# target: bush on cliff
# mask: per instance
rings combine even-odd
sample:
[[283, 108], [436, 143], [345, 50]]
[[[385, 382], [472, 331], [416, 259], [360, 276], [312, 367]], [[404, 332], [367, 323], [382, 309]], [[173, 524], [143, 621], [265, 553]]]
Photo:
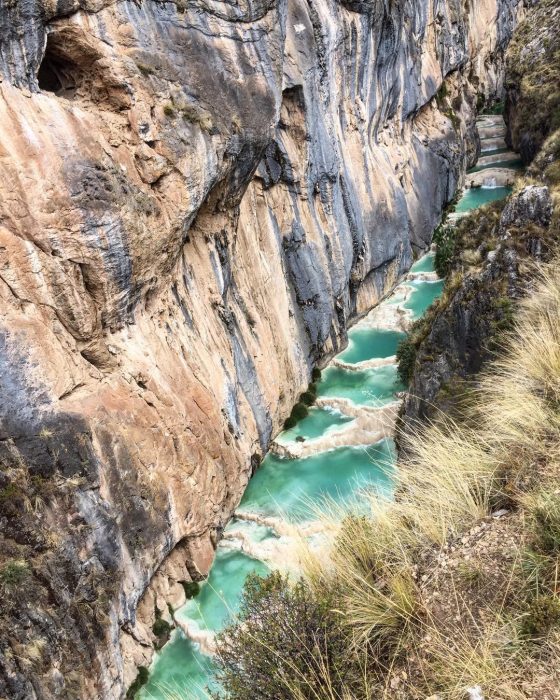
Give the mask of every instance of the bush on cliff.
[[218, 637], [218, 679], [225, 691], [214, 696], [231, 700], [308, 700], [324, 697], [325, 682], [329, 682], [332, 699], [341, 697], [353, 671], [348, 652], [349, 640], [342, 627], [335, 596], [332, 592], [321, 599], [303, 579], [292, 584], [282, 573], [274, 572], [264, 579], [253, 574], [246, 581], [238, 623], [231, 624]]
[[147, 683], [149, 678], [149, 673], [148, 668], [144, 666], [138, 667], [137, 677], [129, 688], [126, 695], [126, 700], [134, 700], [141, 687]]
[[[308, 407], [302, 399], [303, 396], [307, 396], [305, 392], [300, 398], [300, 401], [293, 406], [290, 416], [285, 420], [283, 426], [285, 430], [291, 429], [296, 426], [298, 422], [307, 416], [309, 412]], [[310, 394], [309, 398], [314, 400], [310, 402], [314, 404], [315, 397], [311, 395]]]
[[315, 403], [316, 399], [316, 394], [315, 394], [310, 391], [306, 391], [300, 395], [300, 402], [307, 406], [311, 406]]
[[398, 365], [398, 373], [401, 380], [404, 384], [409, 384], [413, 373], [417, 350], [416, 345], [410, 337], [407, 337], [400, 341], [397, 348], [396, 357]]
[[434, 267], [439, 277], [446, 277], [450, 269], [453, 255], [455, 248], [455, 231], [454, 227], [447, 225], [440, 225], [433, 234], [433, 241], [436, 245], [436, 249], [434, 261]]
[[284, 421], [283, 428], [285, 430], [289, 430], [297, 425], [298, 421], [293, 417], [291, 415]]
[[308, 408], [304, 403], [300, 401], [294, 405], [293, 410], [292, 408], [291, 416], [298, 421], [304, 419], [308, 414]]
[[0, 569], [0, 586], [5, 589], [15, 589], [19, 586], [21, 586], [30, 575], [30, 568], [28, 562], [21, 560], [8, 560]]

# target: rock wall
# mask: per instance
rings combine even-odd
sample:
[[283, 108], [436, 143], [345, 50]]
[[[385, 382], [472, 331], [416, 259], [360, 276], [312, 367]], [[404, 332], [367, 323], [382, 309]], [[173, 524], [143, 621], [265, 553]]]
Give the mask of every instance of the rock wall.
[[[560, 92], [558, 88], [560, 81], [560, 35], [558, 28], [560, 21], [560, 3], [556, 0], [544, 0], [532, 4], [526, 17], [515, 34], [514, 40], [508, 48], [505, 82], [505, 115], [508, 128], [507, 140], [509, 146], [516, 150], [527, 166], [541, 150], [548, 135], [560, 129]], [[534, 170], [537, 177], [541, 177], [546, 161]]]
[[550, 259], [555, 233], [551, 227], [553, 208], [551, 193], [547, 186], [527, 185], [504, 202], [495, 203], [488, 211], [475, 212], [459, 224], [454, 258], [444, 292], [438, 304], [430, 310], [412, 335], [420, 334], [409, 388], [403, 402], [399, 419], [399, 447], [406, 449], [406, 436], [415, 432], [422, 423], [441, 414], [462, 416], [465, 403], [472, 400], [471, 383], [487, 361], [500, 353], [507, 332], [511, 330], [516, 302], [530, 290], [535, 266], [527, 263]]
[[151, 607], [167, 594], [178, 600], [176, 581], [200, 577], [208, 570], [217, 536], [312, 369], [344, 345], [348, 323], [375, 305], [428, 243], [440, 213], [478, 153], [473, 119], [477, 97], [500, 95], [504, 51], [521, 10], [518, 0], [482, 0], [468, 3], [364, 0], [173, 0], [6, 0], [0, 3], [0, 368], [0, 516], [2, 520], [0, 695], [12, 698], [119, 698], [152, 652]]

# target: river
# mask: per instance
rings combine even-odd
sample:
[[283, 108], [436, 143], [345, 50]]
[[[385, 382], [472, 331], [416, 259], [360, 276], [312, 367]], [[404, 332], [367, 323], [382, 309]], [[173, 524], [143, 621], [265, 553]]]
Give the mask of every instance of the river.
[[[359, 494], [366, 486], [390, 494], [396, 454], [392, 437], [395, 418], [400, 402], [397, 394], [405, 389], [399, 379], [395, 362], [396, 348], [410, 322], [421, 317], [442, 291], [443, 281], [438, 279], [433, 267], [434, 255], [430, 252], [417, 261], [403, 280], [386, 299], [348, 331], [348, 347], [330, 362], [317, 385], [317, 403], [295, 427], [280, 434], [250, 482], [234, 516], [226, 528], [209, 575], [197, 596], [175, 612], [175, 619], [189, 635], [178, 629], [173, 632], [170, 640], [155, 657], [148, 682], [137, 694], [139, 700], [188, 700], [207, 697], [206, 688], [212, 681], [213, 666], [211, 653], [213, 637], [238, 610], [245, 579], [250, 572], [266, 573], [270, 568], [295, 569], [298, 538], [304, 536], [312, 544], [321, 540], [321, 523], [317, 521], [315, 504], [326, 497], [335, 503], [359, 502]], [[509, 194], [511, 187], [483, 187], [465, 190], [455, 208], [457, 216]], [[489, 137], [494, 143], [501, 124], [497, 118], [489, 118], [486, 123], [499, 125]], [[484, 157], [504, 152], [503, 146], [485, 150], [482, 140]], [[508, 168], [508, 161], [500, 160], [498, 166]], [[510, 160], [512, 170], [518, 163]]]

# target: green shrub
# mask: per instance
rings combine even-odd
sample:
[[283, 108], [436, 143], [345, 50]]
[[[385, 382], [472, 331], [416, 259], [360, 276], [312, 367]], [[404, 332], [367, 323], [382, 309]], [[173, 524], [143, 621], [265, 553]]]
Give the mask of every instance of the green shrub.
[[557, 625], [560, 621], [560, 599], [555, 595], [542, 595], [533, 599], [529, 606], [529, 608], [522, 621], [521, 634], [526, 637], [533, 638], [541, 638], [545, 636], [553, 626]]
[[136, 678], [129, 688], [126, 695], [127, 700], [133, 700], [138, 692], [142, 686], [146, 684], [149, 678], [149, 673], [148, 669], [144, 666], [139, 666], [137, 676]]
[[452, 124], [455, 131], [459, 131], [461, 124], [461, 120], [459, 116], [451, 109], [445, 109], [444, 114], [451, 120]]
[[23, 583], [29, 576], [31, 572], [28, 563], [22, 560], [8, 560], [0, 569], [0, 582], [3, 587], [8, 588], [14, 588]]
[[316, 367], [314, 367], [312, 371], [311, 376], [313, 382], [318, 382], [321, 378], [322, 374], [320, 369]]
[[309, 391], [305, 391], [307, 392], [302, 393], [299, 398], [301, 403], [307, 406], [311, 406], [315, 403], [316, 399], [316, 395]]
[[0, 490], [0, 501], [9, 501], [14, 499], [21, 494], [21, 490], [14, 482], [10, 482], [7, 486]]
[[333, 698], [346, 697], [345, 691], [353, 670], [349, 657], [349, 642], [343, 629], [339, 615], [333, 611], [336, 607], [334, 597], [319, 600], [303, 579], [292, 585], [287, 578], [277, 571], [264, 578], [251, 575], [245, 585], [239, 619], [218, 635], [216, 661], [218, 668], [217, 678], [226, 693], [222, 696], [230, 700], [292, 700], [296, 697], [300, 700], [324, 697], [323, 692], [328, 682]]
[[436, 94], [436, 100], [438, 107], [442, 108], [448, 95], [448, 91], [447, 86], [445, 82], [443, 82], [438, 90]]
[[163, 108], [164, 113], [166, 116], [171, 118], [175, 116], [175, 110], [173, 106], [169, 103], [166, 103]]
[[172, 627], [164, 618], [158, 617], [154, 623], [152, 630], [155, 636], [160, 637], [167, 636], [171, 631]]
[[284, 430], [288, 430], [296, 426], [298, 421], [292, 416], [289, 416], [284, 422], [283, 426]]
[[311, 393], [315, 396], [316, 396], [318, 391], [318, 387], [316, 382], [311, 382], [308, 387], [307, 391]]
[[294, 405], [291, 413], [291, 417], [298, 421], [304, 419], [308, 414], [308, 408], [303, 402], [299, 402]]
[[439, 277], [446, 277], [450, 269], [455, 249], [455, 228], [445, 225], [440, 225], [434, 233], [433, 240], [436, 245], [436, 251], [434, 261], [434, 267]]
[[199, 594], [200, 590], [200, 584], [195, 581], [188, 582], [186, 581], [182, 581], [181, 584], [182, 585], [187, 599], [191, 599], [195, 597]]
[[409, 384], [412, 378], [416, 358], [417, 350], [416, 346], [409, 336], [401, 340], [397, 348], [396, 357], [398, 365], [398, 373], [401, 380], [404, 384]]

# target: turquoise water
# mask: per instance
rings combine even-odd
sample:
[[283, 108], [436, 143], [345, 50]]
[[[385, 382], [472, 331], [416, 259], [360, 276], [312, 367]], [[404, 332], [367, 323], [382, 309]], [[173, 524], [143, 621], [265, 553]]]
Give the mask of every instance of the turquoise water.
[[323, 435], [345, 425], [345, 424], [354, 420], [338, 411], [325, 409], [317, 407], [310, 407], [308, 416], [298, 422], [295, 427], [285, 431], [278, 436], [277, 441], [282, 444], [292, 442], [298, 437], [302, 437], [305, 439], [312, 439]]
[[399, 343], [405, 336], [405, 334], [397, 331], [383, 329], [357, 328], [349, 331], [349, 343], [347, 349], [338, 355], [338, 359], [348, 363], [357, 363], [375, 358], [383, 358], [392, 356], [396, 353], [396, 349]]
[[411, 267], [410, 271], [414, 273], [423, 272], [434, 272], [435, 253], [428, 253], [416, 261]]
[[239, 511], [257, 513], [268, 516], [279, 516], [296, 521], [306, 521], [315, 519], [313, 505], [326, 497], [341, 502], [348, 500], [357, 490], [366, 486], [374, 486], [384, 492], [390, 489], [390, 479], [387, 470], [394, 460], [393, 440], [385, 440], [377, 444], [366, 447], [343, 447], [298, 459], [284, 459], [270, 452], [251, 480], [240, 503]]
[[[297, 522], [314, 517], [310, 503], [326, 496], [341, 501], [351, 498], [365, 485], [389, 494], [392, 487], [391, 471], [395, 463], [394, 441], [387, 439], [374, 445], [354, 447], [345, 446], [299, 459], [288, 460], [269, 453], [249, 483], [240, 505], [241, 511], [286, 518]], [[207, 581], [202, 586], [199, 595], [175, 613], [179, 618], [202, 629], [219, 630], [238, 609], [245, 577], [252, 571], [263, 574], [268, 570], [265, 564], [236, 550], [229, 550], [220, 544]], [[171, 640], [157, 656], [151, 668], [149, 683], [136, 696], [142, 700], [170, 700], [169, 691], [176, 691], [173, 700], [195, 700], [208, 697], [203, 688], [212, 682], [213, 666], [211, 657], [202, 654], [196, 645], [177, 630]], [[394, 364], [367, 370], [345, 370], [331, 365], [324, 372], [318, 387], [318, 396], [350, 399], [357, 407], [384, 404], [394, 400], [394, 392], [403, 390]], [[358, 326], [350, 332], [351, 343], [339, 358], [349, 363], [393, 355], [402, 333]], [[276, 439], [280, 442], [287, 442], [299, 436], [311, 440], [343, 427], [353, 419], [338, 412], [316, 407], [297, 426]], [[420, 317], [440, 293], [443, 283], [414, 280], [405, 283], [414, 289], [404, 304], [400, 295], [385, 303], [392, 306], [400, 304], [412, 312], [415, 318]], [[462, 212], [508, 195], [509, 188], [467, 190], [455, 210]], [[276, 536], [269, 528], [233, 518], [226, 531], [241, 529], [255, 544]], [[433, 255], [429, 254], [414, 264], [412, 272], [433, 272]]]
[[503, 187], [487, 188], [481, 187], [481, 188], [467, 189], [455, 207], [455, 212], [459, 213], [463, 213], [479, 207], [490, 202], [496, 201], [504, 198], [511, 193], [512, 188], [508, 187]]
[[178, 619], [194, 621], [200, 629], [206, 629], [214, 631], [220, 630], [231, 616], [239, 612], [240, 597], [246, 577], [251, 573], [263, 575], [267, 573], [268, 569], [265, 564], [238, 551], [218, 549], [216, 555], [215, 560], [207, 580], [201, 587], [200, 594], [186, 603], [177, 615]]
[[514, 160], [500, 161], [489, 163], [484, 164], [473, 168], [467, 171], [467, 175], [477, 172], [493, 168], [505, 168], [517, 170], [521, 170], [523, 167], [523, 163], [519, 158]]
[[403, 306], [412, 312], [414, 319], [418, 319], [424, 314], [427, 309], [441, 293], [444, 284], [443, 280], [431, 282], [415, 280], [408, 283], [413, 289], [413, 291]]
[[171, 640], [165, 645], [164, 652], [159, 656], [156, 664], [151, 668], [149, 681], [139, 692], [136, 697], [142, 700], [172, 700], [179, 698], [186, 700], [197, 700], [201, 698], [209, 698], [205, 690], [211, 681], [213, 666], [212, 658], [198, 651], [196, 645], [186, 638], [181, 631], [173, 632]]
[[[218, 549], [215, 560], [207, 580], [202, 585], [199, 595], [185, 604], [176, 614], [177, 618], [194, 622], [199, 628], [217, 631], [222, 628], [227, 619], [238, 612], [243, 587], [248, 573], [266, 574], [268, 570], [266, 565], [239, 552]], [[138, 696], [144, 699], [162, 700], [165, 696], [165, 692], [176, 693], [182, 698], [208, 698], [205, 688], [209, 685], [213, 666], [211, 657], [200, 652], [195, 646], [179, 629], [174, 634], [153, 670], [147, 685], [143, 687]]]
[[372, 369], [360, 370], [349, 370], [333, 366], [328, 367], [323, 373], [322, 379], [318, 386], [318, 396], [326, 398], [342, 398], [351, 400], [357, 406], [381, 406], [395, 400], [394, 393], [398, 391], [403, 391], [405, 387], [399, 380], [395, 365], [387, 365]]

